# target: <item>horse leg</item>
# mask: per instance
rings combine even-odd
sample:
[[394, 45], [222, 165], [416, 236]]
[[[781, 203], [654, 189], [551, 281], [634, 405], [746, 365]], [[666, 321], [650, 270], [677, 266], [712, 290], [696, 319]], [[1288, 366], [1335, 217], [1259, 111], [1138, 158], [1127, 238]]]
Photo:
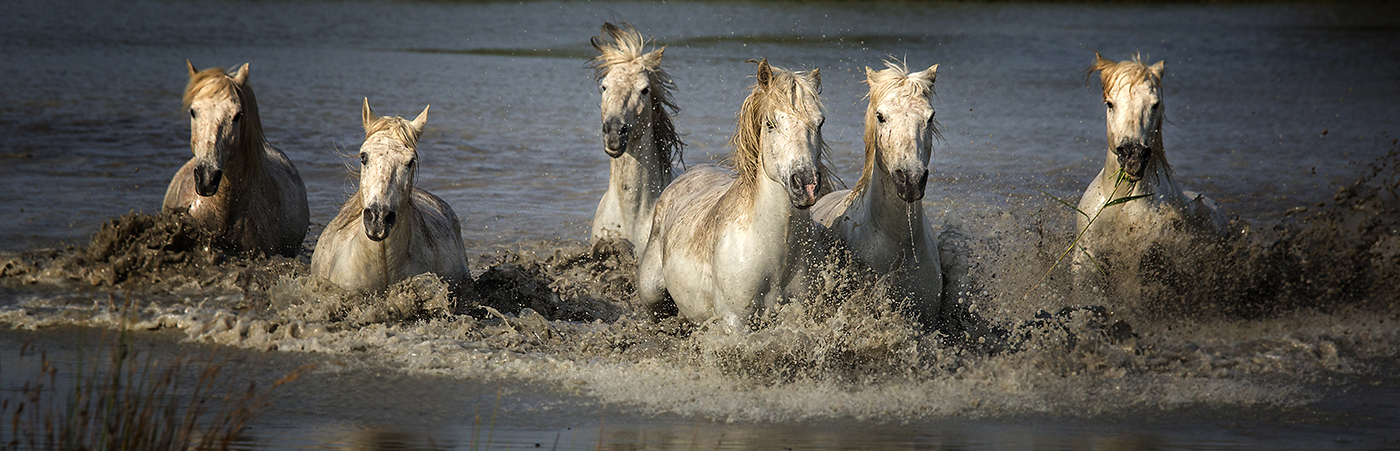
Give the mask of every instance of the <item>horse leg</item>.
[[640, 308], [639, 315], [648, 320], [656, 320], [655, 307], [666, 298], [667, 293], [663, 271], [662, 240], [651, 240], [644, 250], [638, 262], [637, 291]]

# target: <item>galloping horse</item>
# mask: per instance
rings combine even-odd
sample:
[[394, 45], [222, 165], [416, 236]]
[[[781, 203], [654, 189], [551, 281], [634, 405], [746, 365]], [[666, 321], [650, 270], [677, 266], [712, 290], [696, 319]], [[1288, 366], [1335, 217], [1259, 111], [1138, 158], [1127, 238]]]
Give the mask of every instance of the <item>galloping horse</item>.
[[248, 81], [248, 65], [244, 64], [231, 76], [221, 68], [211, 68], [199, 71], [187, 61], [189, 80], [182, 100], [191, 118], [191, 147], [194, 157], [181, 167], [168, 186], [162, 207], [164, 212], [185, 212], [200, 226], [212, 232], [219, 243], [237, 253], [256, 253], [295, 256], [299, 251], [309, 223], [309, 213], [305, 188], [297, 170], [283, 152], [267, 143], [264, 136], [253, 91]]
[[[1095, 60], [1087, 72], [1100, 72], [1106, 110], [1108, 150], [1102, 170], [1089, 185], [1079, 204], [1078, 230], [1084, 231], [1080, 243], [1084, 248], [1075, 254], [1072, 267], [1077, 283], [1083, 285], [1096, 270], [1094, 265], [1102, 263], [1135, 272], [1147, 247], [1162, 234], [1182, 232], [1220, 236], [1225, 233], [1228, 222], [1212, 199], [1184, 188], [1173, 179], [1174, 173], [1165, 156], [1161, 129], [1164, 113], [1161, 81], [1165, 68], [1161, 61], [1149, 66], [1136, 57], [1131, 61], [1112, 62], [1095, 52]], [[1116, 199], [1133, 199], [1110, 206]]]
[[898, 295], [907, 296], [924, 322], [930, 325], [936, 324], [941, 308], [942, 274], [936, 237], [925, 219], [921, 201], [924, 196], [933, 141], [937, 135], [932, 101], [937, 65], [911, 74], [904, 64], [887, 61], [885, 69], [878, 72], [866, 67], [867, 83], [870, 88], [864, 135], [865, 158], [861, 177], [853, 189], [834, 192], [821, 198], [811, 211], [814, 220], [832, 230], [859, 260], [881, 274], [893, 274], [898, 278], [894, 286], [904, 292]]
[[820, 162], [825, 147], [820, 130], [825, 116], [819, 99], [820, 79], [818, 71], [791, 72], [773, 67], [765, 60], [758, 62], [757, 82], [740, 109], [735, 135], [730, 140], [736, 174], [714, 166], [698, 166], [675, 180], [662, 194], [657, 204], [650, 240], [638, 263], [639, 298], [644, 307], [652, 308], [669, 294], [682, 315], [698, 324], [716, 318], [727, 333], [747, 332], [754, 313], [774, 305], [781, 297], [805, 293], [810, 249], [815, 243], [815, 226], [806, 210], [816, 202], [828, 177]]
[[673, 157], [679, 155], [684, 145], [675, 132], [670, 116], [678, 111], [670, 93], [676, 87], [661, 62], [665, 47], [644, 54], [645, 40], [633, 27], [605, 23], [602, 28], [603, 37], [593, 36], [591, 43], [601, 54], [589, 61], [602, 94], [601, 109], [605, 153], [611, 158], [609, 185], [597, 208], [592, 226], [591, 241], [607, 238], [623, 239], [632, 243], [634, 252], [639, 254], [646, 246], [651, 232], [654, 207], [662, 191], [674, 178], [672, 166]]
[[458, 218], [448, 204], [433, 194], [414, 186], [418, 169], [417, 144], [426, 123], [427, 107], [411, 122], [399, 117], [376, 117], [365, 98], [362, 110], [362, 120], [366, 138], [360, 149], [360, 186], [320, 236], [311, 263], [312, 274], [326, 278], [344, 288], [354, 290], [381, 290], [403, 279], [428, 272], [436, 274], [456, 289], [464, 288], [471, 283]]

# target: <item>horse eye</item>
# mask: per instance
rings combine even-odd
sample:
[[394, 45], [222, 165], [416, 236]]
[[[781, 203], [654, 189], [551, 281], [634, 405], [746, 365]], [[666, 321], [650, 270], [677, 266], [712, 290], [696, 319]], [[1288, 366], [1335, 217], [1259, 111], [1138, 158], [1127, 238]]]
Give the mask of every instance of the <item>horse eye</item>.
[[241, 118], [243, 116], [243, 112], [239, 112], [234, 115], [232, 120], [237, 123]]
[[191, 109], [190, 111], [190, 115], [192, 119], [195, 119], [196, 117], [196, 113], [194, 109]]
[[649, 94], [649, 87], [645, 87], [641, 90], [641, 94], [643, 95], [645, 95]]
[[773, 130], [775, 127], [772, 121], [771, 120], [769, 121], [765, 121], [765, 127], [770, 130]]
[[1114, 104], [1110, 101], [1105, 101], [1105, 104], [1109, 110], [1114, 109]]
[[1152, 106], [1152, 109], [1155, 110], [1159, 108], [1160, 106], [1160, 102], [1154, 102]]
[[600, 92], [605, 92], [607, 89], [608, 88], [604, 85], [599, 85]]
[[876, 118], [879, 123], [884, 123], [887, 121], [886, 120], [882, 113], [878, 112], [877, 111]]
[[416, 162], [416, 158], [413, 158], [408, 162], [406, 166], [410, 168], [412, 168]]
[[359, 155], [360, 160], [362, 165], [367, 165], [368, 161], [368, 156], [366, 153], [362, 152]]

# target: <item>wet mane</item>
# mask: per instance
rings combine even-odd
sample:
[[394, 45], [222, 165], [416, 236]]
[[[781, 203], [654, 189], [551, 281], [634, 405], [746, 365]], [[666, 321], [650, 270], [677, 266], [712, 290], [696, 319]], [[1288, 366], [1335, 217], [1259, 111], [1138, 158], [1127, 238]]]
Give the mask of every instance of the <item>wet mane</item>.
[[[820, 110], [819, 88], [800, 72], [794, 72], [771, 66], [771, 79], [766, 89], [757, 83], [752, 86], [750, 95], [745, 99], [739, 111], [735, 134], [731, 137], [729, 144], [733, 149], [733, 154], [724, 162], [738, 173], [736, 185], [742, 188], [752, 188], [756, 179], [761, 172], [761, 131], [765, 123], [773, 117], [774, 113], [781, 110], [797, 117], [800, 123], [810, 124], [810, 113], [797, 107], [797, 103], [804, 98], [811, 98]], [[823, 193], [831, 191], [833, 181], [824, 160], [829, 149], [823, 139], [817, 163]]]
[[652, 128], [654, 146], [657, 150], [662, 168], [669, 171], [674, 161], [680, 161], [685, 144], [676, 133], [671, 116], [680, 112], [671, 92], [676, 89], [676, 85], [659, 58], [648, 58], [649, 53], [645, 52], [647, 41], [634, 27], [626, 23], [619, 25], [605, 23], [603, 31], [607, 38], [596, 36], [592, 38], [592, 44], [601, 53], [587, 62], [596, 81], [601, 81], [614, 66], [637, 64], [648, 78], [648, 83], [652, 88], [650, 93], [653, 113]]
[[239, 85], [222, 67], [210, 67], [194, 74], [187, 85], [182, 100], [183, 107], [187, 109], [198, 99], [226, 96], [228, 92], [233, 92], [239, 100], [244, 118], [240, 123], [240, 135], [243, 139], [239, 140], [240, 150], [260, 149], [265, 143], [256, 100], [250, 83]]
[[[877, 107], [887, 98], [893, 96], [913, 97], [929, 99], [934, 95], [934, 80], [922, 75], [922, 72], [911, 73], [904, 62], [885, 60], [886, 69], [874, 73], [867, 81], [871, 89], [867, 97], [869, 102], [865, 117], [864, 140], [865, 158], [861, 176], [852, 190], [853, 194], [863, 192], [868, 186], [873, 175], [877, 158], [878, 144], [878, 132]], [[936, 127], [938, 125], [935, 119], [933, 134], [937, 137], [941, 137]]]

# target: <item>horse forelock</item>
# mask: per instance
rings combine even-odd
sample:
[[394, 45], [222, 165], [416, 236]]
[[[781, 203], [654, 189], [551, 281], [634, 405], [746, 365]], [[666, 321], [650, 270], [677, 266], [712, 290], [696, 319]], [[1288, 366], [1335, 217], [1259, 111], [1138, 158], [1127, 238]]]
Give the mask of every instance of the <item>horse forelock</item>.
[[1142, 82], [1146, 82], [1154, 86], [1160, 86], [1161, 78], [1145, 63], [1141, 59], [1141, 54], [1134, 54], [1133, 59], [1116, 62], [1100, 57], [1089, 67], [1088, 72], [1099, 71], [1101, 76], [1101, 83], [1103, 91], [1103, 97], [1106, 101], [1112, 91], [1121, 87]]
[[[867, 80], [870, 90], [867, 95], [868, 105], [865, 118], [863, 139], [865, 156], [861, 177], [851, 192], [858, 193], [868, 187], [875, 167], [879, 141], [877, 113], [878, 107], [887, 99], [894, 96], [930, 100], [934, 93], [934, 80], [919, 72], [910, 72], [903, 61], [885, 60], [885, 69], [873, 73]], [[939, 134], [935, 127], [934, 134]]]
[[419, 134], [415, 132], [409, 120], [399, 117], [379, 117], [366, 128], [365, 138], [367, 142], [373, 136], [380, 133], [387, 133], [391, 138], [400, 142], [409, 150], [416, 153], [418, 144]]
[[647, 39], [630, 24], [624, 23], [609, 29], [606, 37], [594, 37], [600, 54], [589, 61], [588, 66], [593, 69], [595, 81], [602, 81], [615, 66], [636, 65], [639, 73], [644, 74], [648, 79], [653, 110], [652, 124], [653, 140], [664, 168], [670, 168], [674, 160], [679, 160], [685, 145], [675, 130], [671, 115], [678, 114], [679, 110], [672, 93], [677, 87], [659, 58], [646, 58]]

